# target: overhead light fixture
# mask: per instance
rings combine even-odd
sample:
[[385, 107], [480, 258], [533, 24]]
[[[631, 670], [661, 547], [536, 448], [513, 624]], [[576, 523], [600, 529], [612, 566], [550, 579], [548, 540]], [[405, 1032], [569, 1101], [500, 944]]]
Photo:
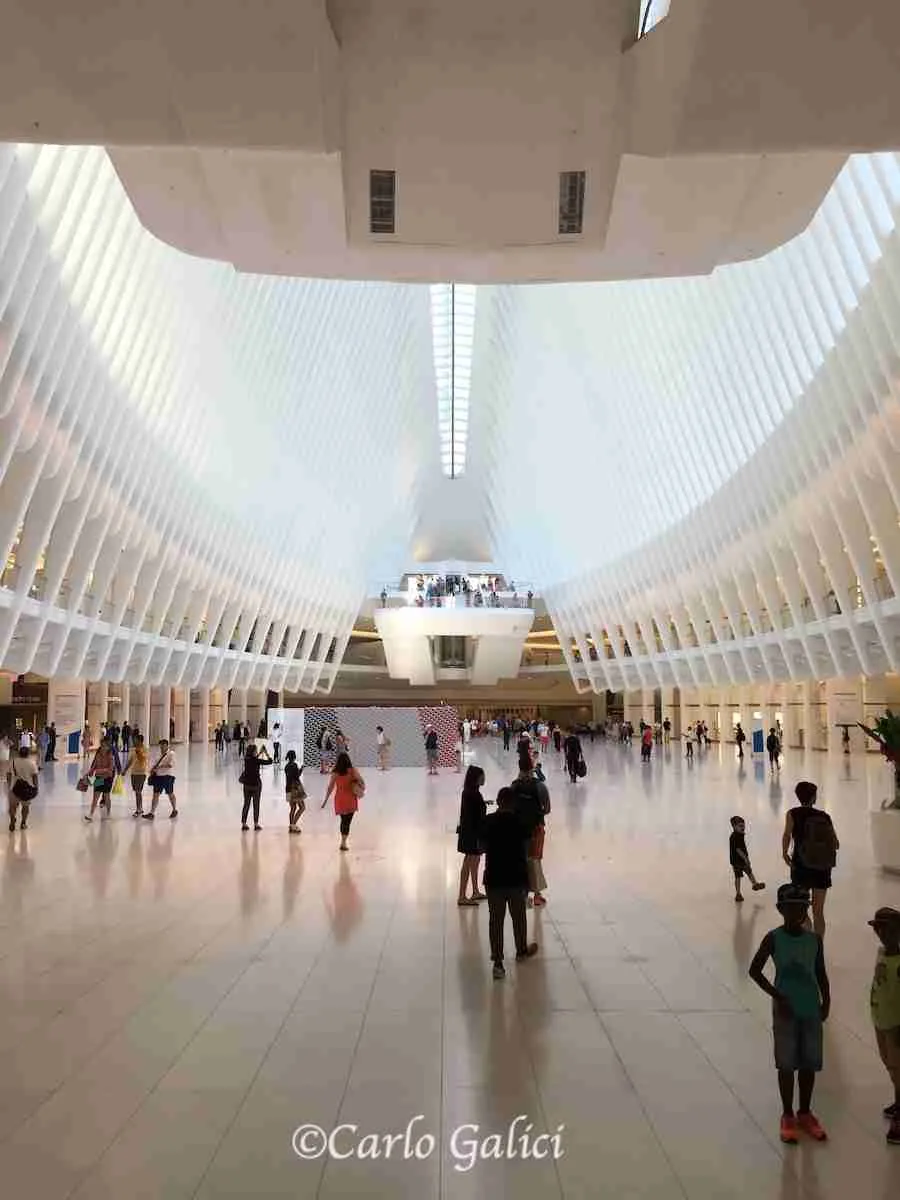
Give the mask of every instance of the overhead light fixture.
[[431, 309], [442, 472], [450, 478], [457, 478], [465, 471], [476, 303], [476, 286], [449, 283], [431, 285]]

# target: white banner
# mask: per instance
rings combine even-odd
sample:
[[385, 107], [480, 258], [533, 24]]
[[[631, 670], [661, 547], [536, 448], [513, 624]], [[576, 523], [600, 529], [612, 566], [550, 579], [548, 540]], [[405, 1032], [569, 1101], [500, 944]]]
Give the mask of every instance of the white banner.
[[302, 763], [303, 759], [304, 739], [304, 722], [305, 710], [301, 708], [275, 708], [269, 707], [267, 714], [267, 722], [268, 738], [270, 742], [275, 740], [275, 728], [276, 724], [280, 725], [281, 760], [290, 748], [296, 751], [298, 760]]

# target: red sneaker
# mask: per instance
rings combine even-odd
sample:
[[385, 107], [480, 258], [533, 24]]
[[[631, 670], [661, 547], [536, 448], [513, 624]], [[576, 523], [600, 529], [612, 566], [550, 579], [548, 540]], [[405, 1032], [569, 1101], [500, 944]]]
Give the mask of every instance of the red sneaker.
[[795, 1116], [782, 1115], [780, 1126], [780, 1139], [783, 1143], [790, 1144], [797, 1144], [799, 1140], [797, 1122]]
[[802, 1132], [814, 1140], [821, 1142], [827, 1140], [827, 1134], [815, 1115], [811, 1112], [806, 1113], [799, 1113], [796, 1119], [797, 1125]]

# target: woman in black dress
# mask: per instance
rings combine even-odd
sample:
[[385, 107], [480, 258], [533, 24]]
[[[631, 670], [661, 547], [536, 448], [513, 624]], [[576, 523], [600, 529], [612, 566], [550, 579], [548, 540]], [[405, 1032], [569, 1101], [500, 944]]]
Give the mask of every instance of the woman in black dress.
[[[459, 822], [457, 829], [458, 836], [457, 849], [464, 856], [460, 874], [458, 906], [476, 906], [486, 895], [478, 890], [478, 871], [482, 851], [479, 842], [481, 829], [486, 813], [486, 805], [480, 790], [485, 780], [484, 770], [473, 764], [467, 768], [462, 792]], [[466, 897], [468, 879], [472, 882], [472, 897]]]
[[[839, 843], [829, 815], [814, 807], [817, 795], [817, 786], [809, 781], [800, 781], [794, 791], [800, 805], [789, 810], [786, 816], [782, 844], [784, 861], [791, 869], [791, 882], [811, 891], [813, 929], [820, 937], [824, 936], [825, 928], [824, 907], [828, 889], [832, 886], [832, 871]], [[807, 860], [814, 856], [817, 861], [815, 865]]]

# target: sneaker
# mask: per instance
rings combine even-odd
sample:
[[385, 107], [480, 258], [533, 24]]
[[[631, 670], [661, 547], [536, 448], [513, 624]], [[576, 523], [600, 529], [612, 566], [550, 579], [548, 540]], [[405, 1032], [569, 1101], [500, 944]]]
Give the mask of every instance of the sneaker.
[[539, 951], [538, 943], [532, 941], [526, 948], [524, 952], [516, 954], [516, 960], [519, 961], [532, 957]]
[[735, 902], [739, 903], [744, 901], [744, 897], [742, 895], [738, 894], [736, 895], [735, 896]]
[[811, 1111], [807, 1113], [798, 1113], [796, 1119], [797, 1125], [802, 1132], [816, 1141], [826, 1141], [828, 1135], [816, 1117]]
[[241, 828], [243, 832], [244, 831], [249, 831], [249, 826], [246, 824], [242, 824]]
[[179, 810], [175, 809], [171, 811], [169, 815], [170, 819], [174, 819], [178, 817], [178, 811]]
[[782, 1143], [789, 1144], [797, 1144], [799, 1140], [797, 1122], [796, 1118], [792, 1115], [784, 1115], [781, 1116], [780, 1129], [780, 1139]]
[[476, 899], [463, 897], [457, 900], [457, 905], [460, 907], [466, 907], [477, 906], [478, 903]]
[[766, 885], [764, 882], [758, 882], [752, 885], [752, 891], [759, 891], [765, 889]]
[[133, 812], [133, 818], [140, 818], [144, 815], [142, 810], [138, 809]]
[[28, 828], [27, 823], [24, 819], [20, 825], [20, 831], [24, 831]]
[[895, 1116], [891, 1121], [886, 1136], [886, 1140], [888, 1144], [896, 1145], [900, 1145], [900, 1116]]
[[89, 814], [84, 814], [83, 819], [87, 822], [92, 822], [93, 817]]
[[10, 832], [14, 832], [16, 828], [15, 822], [14, 820], [10, 820], [9, 825], [9, 830]]
[[505, 978], [506, 974], [505, 968], [502, 963], [494, 963], [492, 972], [494, 980], [499, 980]]
[[152, 812], [142, 814], [143, 819], [151, 820], [155, 820], [155, 814]]
[[259, 824], [255, 824], [254, 829], [256, 831], [261, 831], [263, 827]]
[[487, 899], [486, 893], [482, 892], [475, 892], [472, 898], [477, 902], [483, 901]]
[[887, 1119], [891, 1120], [900, 1117], [900, 1104], [894, 1103], [883, 1108], [883, 1116]]

